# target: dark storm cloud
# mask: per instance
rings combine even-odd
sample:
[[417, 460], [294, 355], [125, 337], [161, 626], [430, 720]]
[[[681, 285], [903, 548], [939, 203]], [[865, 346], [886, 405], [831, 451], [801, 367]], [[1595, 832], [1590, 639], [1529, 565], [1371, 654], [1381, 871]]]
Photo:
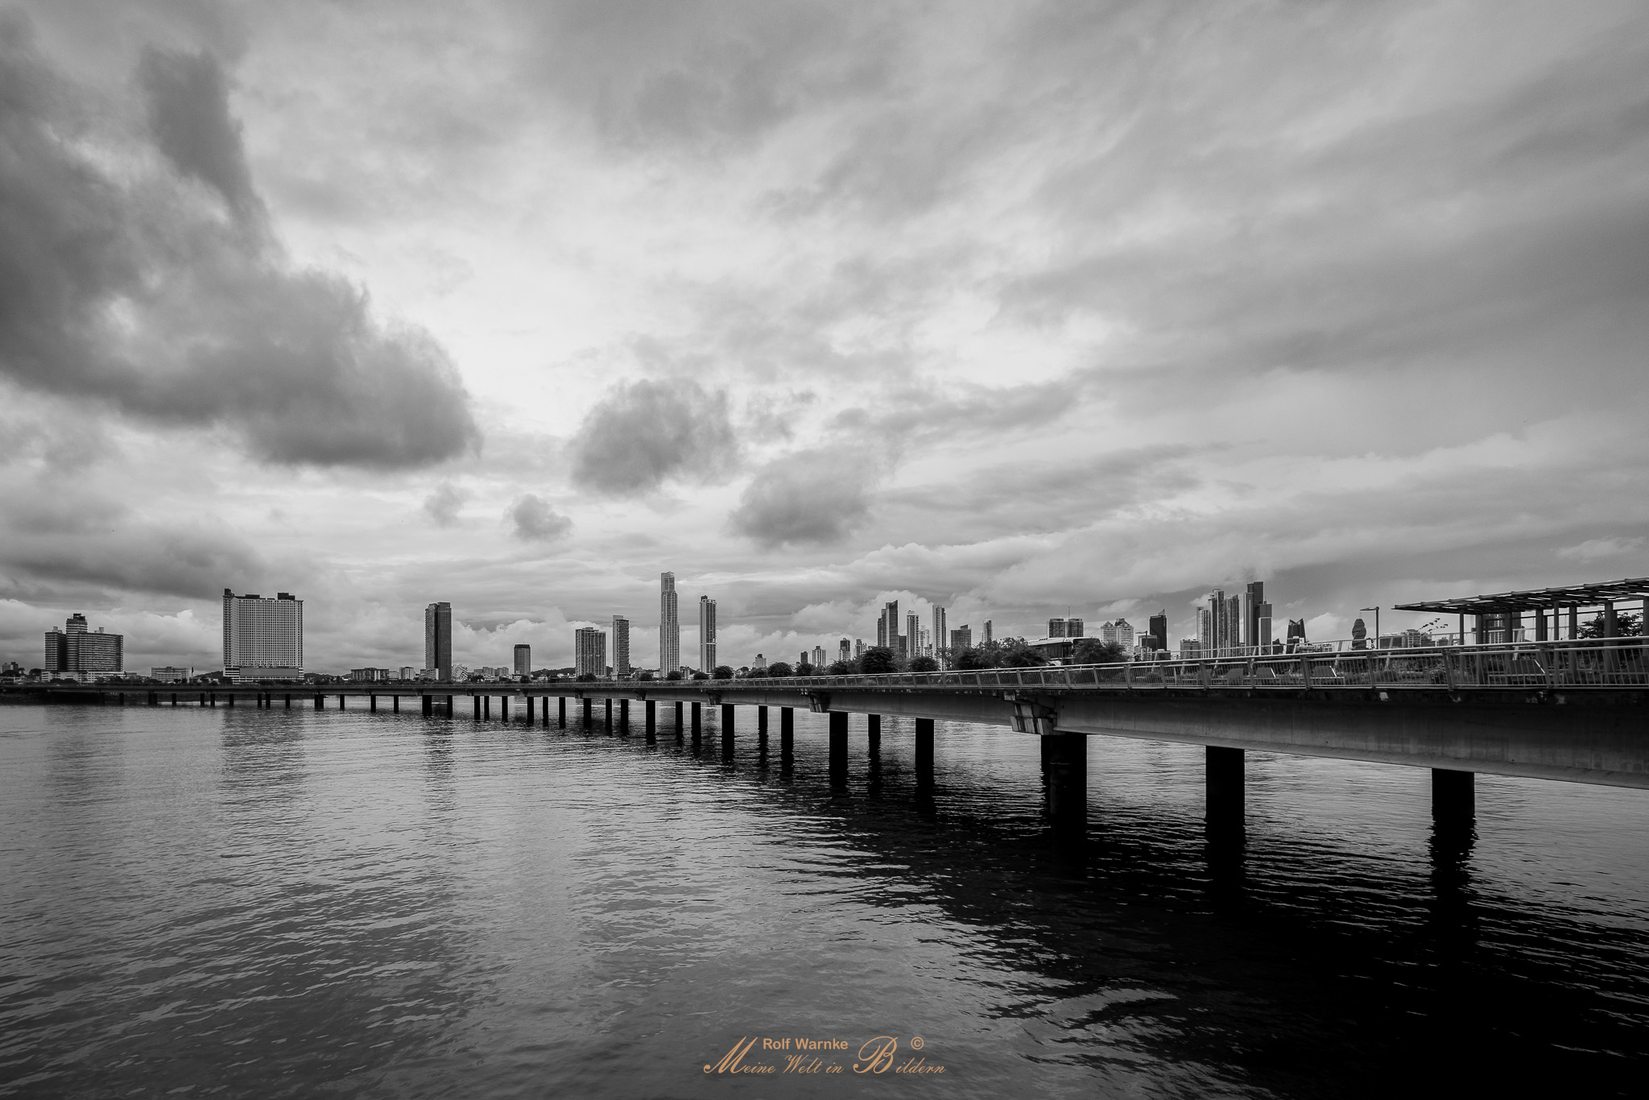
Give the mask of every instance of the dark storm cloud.
[[869, 482], [856, 461], [845, 461], [841, 453], [820, 450], [796, 453], [770, 463], [757, 473], [741, 494], [740, 503], [728, 517], [729, 529], [765, 548], [826, 544], [840, 541], [865, 523], [870, 513]]
[[571, 531], [572, 523], [569, 518], [553, 511], [546, 501], [534, 494], [525, 494], [515, 500], [505, 515], [512, 524], [514, 537], [526, 541], [551, 541], [563, 537]]
[[229, 114], [226, 78], [214, 57], [207, 54], [189, 55], [167, 53], [151, 48], [145, 51], [137, 75], [148, 100], [149, 126], [157, 145], [181, 174], [195, 177], [217, 189], [239, 217], [248, 218], [261, 210], [246, 163], [239, 124]]
[[[385, 327], [372, 318], [365, 291], [325, 272], [294, 269], [264, 233], [247, 233], [243, 219], [261, 215], [227, 103], [227, 82], [212, 57], [149, 52], [140, 70], [152, 124], [170, 172], [121, 166], [93, 149], [118, 149], [126, 162], [144, 156], [152, 135], [122, 131], [119, 114], [97, 110], [94, 97], [54, 73], [33, 45], [31, 29], [20, 16], [0, 16], [0, 370], [25, 387], [90, 400], [153, 422], [225, 429], [258, 458], [294, 465], [406, 468], [441, 461], [479, 446], [468, 398], [445, 351], [422, 329]], [[204, 183], [234, 210], [237, 221], [226, 223], [199, 185]]]
[[708, 483], [725, 479], [731, 472], [738, 452], [725, 390], [709, 391], [692, 379], [643, 380], [616, 388], [590, 411], [572, 442], [573, 482], [583, 488], [618, 495], [631, 495], [653, 491], [673, 477]]

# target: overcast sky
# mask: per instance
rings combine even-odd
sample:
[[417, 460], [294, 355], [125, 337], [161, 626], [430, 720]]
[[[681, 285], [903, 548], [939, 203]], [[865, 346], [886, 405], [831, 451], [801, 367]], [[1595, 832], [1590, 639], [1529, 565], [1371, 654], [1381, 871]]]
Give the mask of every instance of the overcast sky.
[[947, 605], [951, 624], [1040, 636], [1050, 614], [1143, 620], [1163, 606], [1177, 638], [1210, 588], [1263, 578], [1278, 619], [1307, 618], [1312, 638], [1344, 637], [1363, 606], [1649, 573], [1649, 5], [1622, 3], [973, 3], [287, 2], [0, 0], [0, 657], [38, 666], [42, 633], [75, 611], [126, 636], [127, 666], [219, 667], [222, 588], [304, 597], [308, 668], [421, 665], [423, 605], [451, 601], [459, 663], [508, 664], [512, 643], [532, 643], [536, 666], [571, 664], [572, 628], [628, 615], [636, 664], [656, 662], [659, 571], [678, 576], [685, 660], [696, 658], [698, 595], [718, 599], [721, 659], [735, 665], [874, 634], [880, 604]]

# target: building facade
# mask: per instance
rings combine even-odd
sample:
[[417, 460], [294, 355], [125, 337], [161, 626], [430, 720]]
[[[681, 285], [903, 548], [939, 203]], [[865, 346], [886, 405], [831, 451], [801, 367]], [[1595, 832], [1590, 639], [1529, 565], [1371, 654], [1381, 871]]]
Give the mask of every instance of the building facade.
[[101, 628], [91, 631], [83, 614], [76, 612], [68, 618], [62, 631], [54, 629], [44, 632], [42, 671], [47, 674], [74, 674], [78, 677], [115, 674], [123, 671], [123, 635], [104, 633]]
[[513, 648], [513, 673], [518, 676], [530, 676], [532, 672], [531, 667], [531, 650], [529, 644], [516, 644]]
[[176, 666], [153, 666], [150, 672], [150, 678], [162, 682], [185, 682], [192, 678], [193, 672], [192, 667]]
[[591, 627], [583, 627], [575, 630], [575, 675], [591, 675], [602, 679], [606, 674], [606, 639], [604, 633], [597, 628]]
[[303, 602], [285, 591], [269, 599], [258, 594], [237, 595], [227, 588], [223, 591], [223, 662], [225, 675], [234, 683], [263, 680], [301, 680], [303, 676]]
[[699, 668], [706, 673], [712, 672], [716, 666], [717, 653], [716, 634], [716, 601], [705, 595], [701, 595], [699, 615]]
[[965, 624], [960, 627], [950, 631], [949, 636], [950, 647], [954, 655], [972, 647], [972, 633], [970, 625]]
[[1165, 607], [1155, 615], [1150, 616], [1148, 620], [1148, 636], [1152, 641], [1152, 648], [1157, 651], [1168, 651], [1167, 624]]
[[452, 650], [452, 620], [450, 603], [443, 601], [426, 605], [425, 634], [425, 668], [437, 670], [439, 681], [451, 681], [453, 677]]
[[680, 633], [677, 596], [673, 572], [661, 572], [660, 577], [659, 663], [659, 673], [663, 675], [680, 668]]

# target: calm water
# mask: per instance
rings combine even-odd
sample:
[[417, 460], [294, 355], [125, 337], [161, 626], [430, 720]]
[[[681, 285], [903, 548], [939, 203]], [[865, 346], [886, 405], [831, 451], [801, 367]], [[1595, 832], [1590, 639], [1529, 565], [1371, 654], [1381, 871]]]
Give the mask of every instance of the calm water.
[[[1249, 754], [1248, 841], [1239, 861], [1209, 860], [1203, 831], [1200, 749], [1118, 739], [1090, 739], [1090, 820], [1085, 844], [1056, 843], [1045, 831], [1035, 742], [994, 727], [938, 726], [935, 797], [916, 797], [908, 723], [888, 719], [875, 763], [854, 718], [851, 791], [831, 797], [823, 717], [798, 712], [794, 770], [757, 747], [753, 711], [741, 709], [737, 756], [723, 762], [713, 716], [700, 755], [666, 728], [656, 746], [579, 729], [348, 711], [1, 707], [0, 732], [0, 1091], [9, 1095], [722, 1096], [1384, 1096], [1418, 1091], [1439, 1074], [1483, 1091], [1557, 1080], [1573, 1095], [1638, 1094], [1649, 1037], [1649, 792], [1479, 777], [1477, 840], [1465, 850], [1432, 839], [1426, 771]], [[843, 1074], [706, 1075], [743, 1037], [846, 1039]], [[854, 1074], [860, 1043], [881, 1034], [943, 1075]], [[783, 1065], [785, 1052], [756, 1048], [744, 1062]]]

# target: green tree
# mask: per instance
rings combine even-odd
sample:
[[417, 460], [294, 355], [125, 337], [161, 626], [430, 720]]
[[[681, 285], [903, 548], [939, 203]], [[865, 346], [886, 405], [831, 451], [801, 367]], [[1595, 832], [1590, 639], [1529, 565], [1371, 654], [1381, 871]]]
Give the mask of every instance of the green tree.
[[809, 662], [801, 662], [795, 667], [794, 674], [799, 677], [809, 677], [816, 674], [816, 668]]
[[859, 662], [860, 672], [867, 674], [882, 674], [896, 671], [895, 658], [890, 648], [882, 646], [874, 646], [866, 649]]
[[934, 658], [926, 656], [919, 656], [911, 660], [908, 667], [910, 672], [932, 672], [938, 670], [938, 663]]
[[651, 670], [643, 670], [638, 673], [636, 678], [641, 681], [652, 681], [656, 679], [655, 673]]
[[837, 660], [829, 666], [827, 671], [831, 675], [853, 675], [857, 670], [853, 662], [849, 661]]
[[779, 661], [771, 664], [767, 667], [767, 676], [774, 678], [784, 678], [792, 676], [794, 674], [791, 666], [787, 662]]
[[[1616, 617], [1616, 637], [1635, 637], [1642, 636], [1642, 623], [1639, 615], [1631, 613], [1618, 613]], [[1590, 639], [1604, 638], [1605, 616], [1600, 612], [1590, 621], [1581, 625], [1578, 632], [1578, 637]]]
[[579, 682], [594, 682], [597, 678], [595, 674], [586, 672], [578, 675], [575, 679]]
[[692, 680], [697, 681], [702, 681], [710, 679], [710, 675], [702, 671], [695, 670], [692, 674]]
[[1048, 659], [1041, 651], [1032, 647], [1022, 638], [1008, 638], [994, 644], [998, 647], [997, 662], [1000, 667], [1032, 667], [1046, 665]]
[[722, 665], [717, 665], [713, 671], [713, 678], [719, 680], [728, 680], [733, 678], [733, 671], [730, 666]]
[[1099, 664], [1118, 663], [1126, 660], [1126, 652], [1123, 646], [1115, 642], [1107, 642], [1097, 638], [1083, 638], [1078, 640], [1073, 648], [1073, 662], [1079, 664]]
[[958, 670], [977, 670], [992, 667], [992, 663], [986, 653], [978, 647], [968, 647], [956, 650], [951, 659], [952, 667]]
[[678, 681], [682, 679], [682, 672], [678, 669], [671, 669], [665, 674], [665, 679], [669, 681]]

